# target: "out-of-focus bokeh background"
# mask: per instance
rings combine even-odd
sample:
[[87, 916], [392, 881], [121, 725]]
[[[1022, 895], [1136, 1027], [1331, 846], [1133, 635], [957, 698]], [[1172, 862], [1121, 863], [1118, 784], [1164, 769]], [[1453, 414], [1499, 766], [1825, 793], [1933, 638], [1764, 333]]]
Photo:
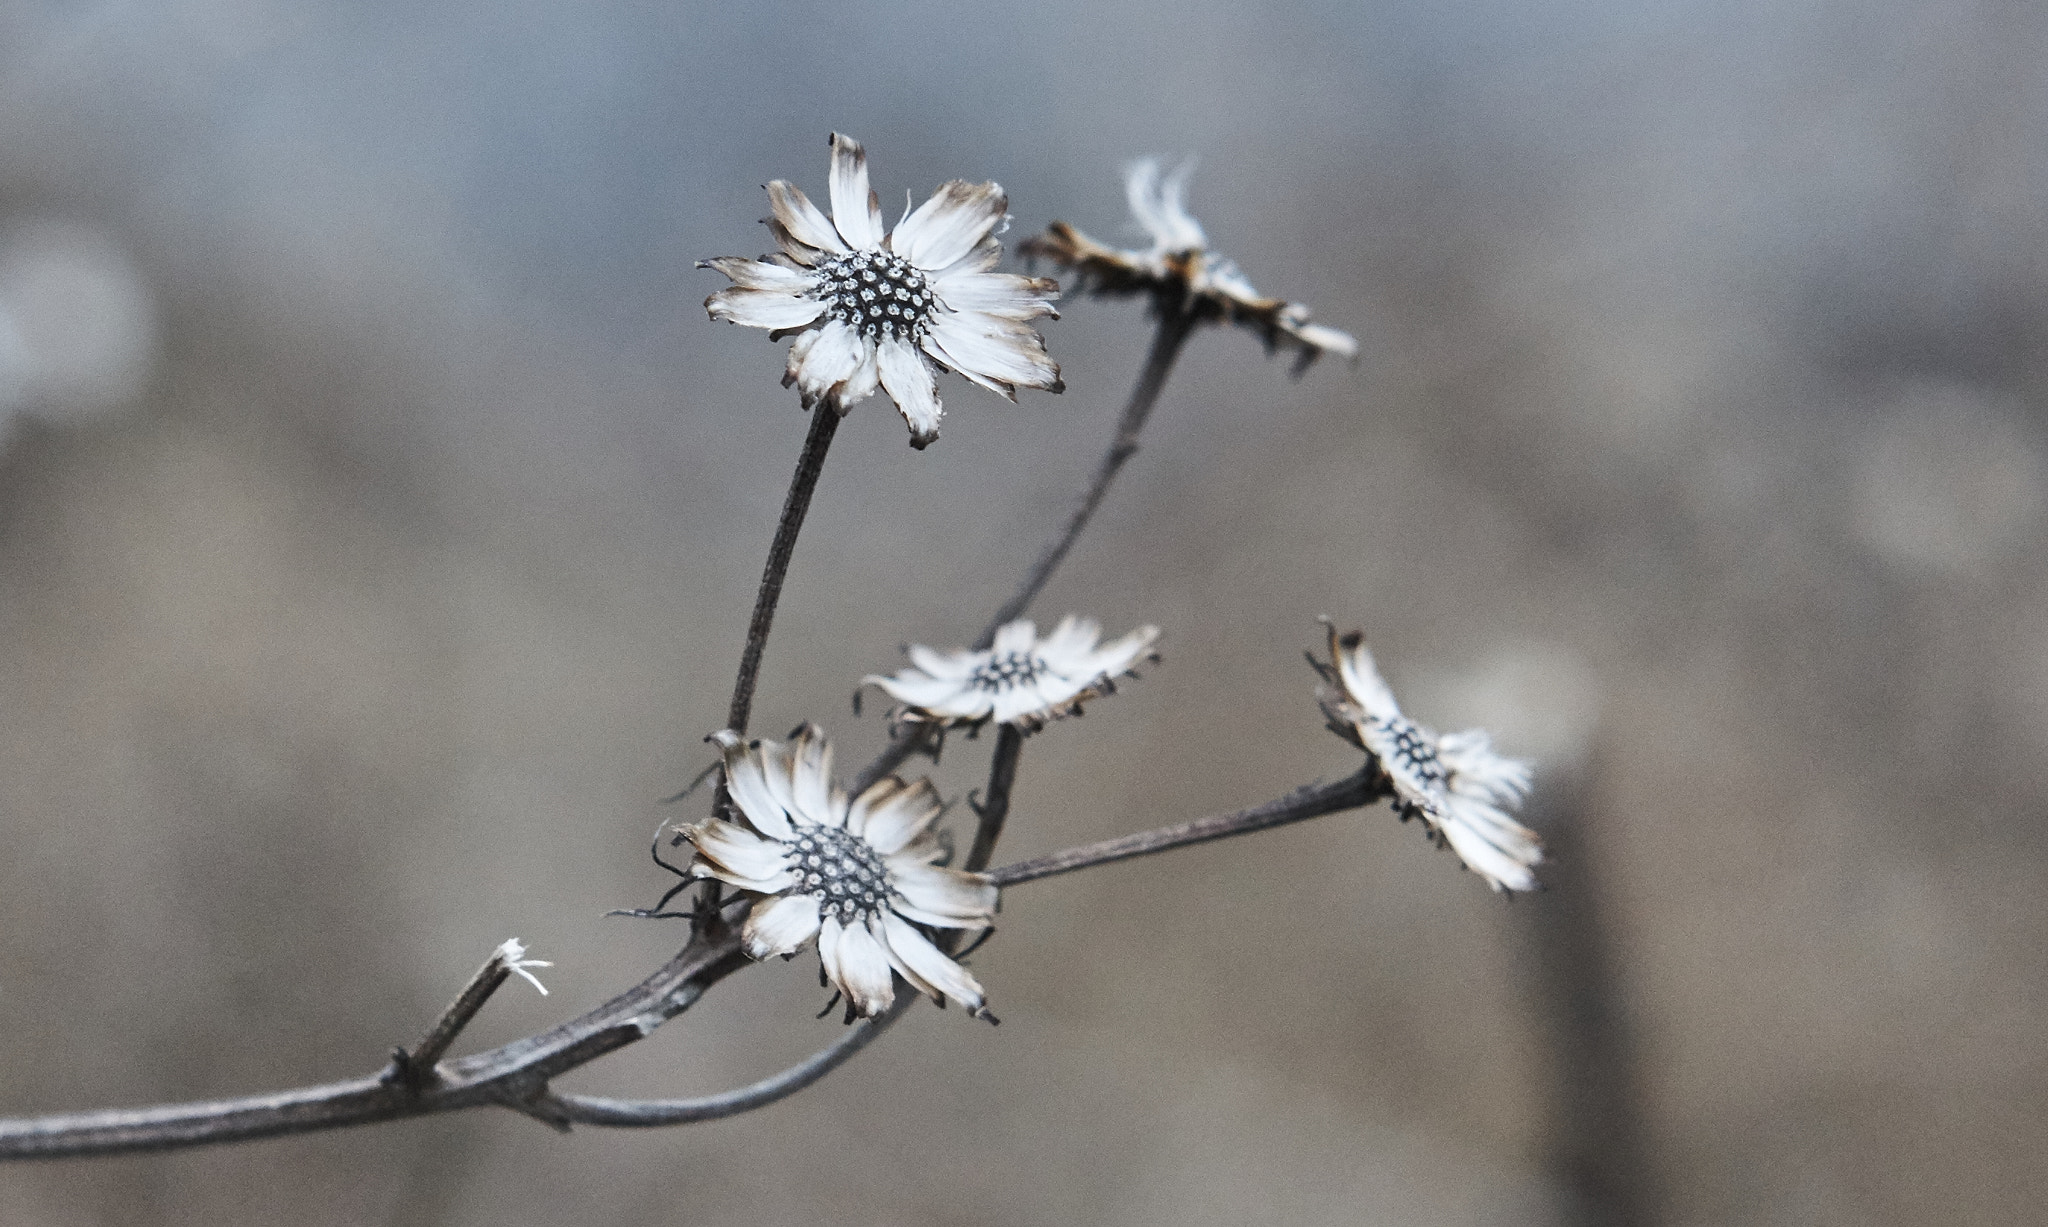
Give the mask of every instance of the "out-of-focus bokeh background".
[[[1007, 852], [1016, 856], [1263, 800], [1357, 762], [1321, 725], [1301, 658], [1322, 613], [1368, 629], [1409, 708], [1443, 728], [1483, 724], [1543, 767], [1533, 815], [1559, 848], [1550, 893], [1505, 903], [1381, 809], [1019, 889], [977, 964], [1005, 1026], [925, 1010], [829, 1082], [768, 1112], [689, 1130], [558, 1135], [501, 1112], [198, 1152], [0, 1169], [0, 1223], [1865, 1224], [2025, 1222], [2048, 1200], [2042, 884], [2048, 795], [2048, 10], [2026, 3], [1046, 4], [975, 14], [947, 4], [9, 2], [0, 28], [0, 1114], [238, 1094], [358, 1074], [413, 1037], [492, 946], [515, 933], [555, 963], [547, 999], [512, 984], [468, 1040], [496, 1043], [586, 1007], [667, 957], [680, 929], [600, 917], [663, 890], [645, 843], [721, 720], [748, 603], [804, 422], [761, 334], [707, 324], [695, 258], [765, 250], [765, 179], [822, 189], [829, 129], [865, 139], [885, 201], [959, 175], [1004, 182], [1022, 235], [1057, 217], [1126, 241], [1118, 170], [1140, 154], [1199, 155], [1195, 211], [1256, 283], [1359, 335], [1364, 355], [1293, 382], [1242, 333], [1197, 338], [1123, 483], [1039, 609], [1165, 627], [1166, 664], [1028, 747]], [[1046, 330], [1072, 390], [1008, 405], [948, 377], [944, 437], [918, 454], [885, 401], [860, 405], [831, 456], [768, 658], [758, 728], [820, 718], [857, 762], [884, 737], [846, 698], [904, 642], [969, 638], [1059, 520], [1104, 442], [1148, 332], [1136, 306], [1075, 300]], [[808, 960], [740, 975], [645, 1045], [567, 1080], [575, 1090], [680, 1095], [756, 1078], [834, 1036]], [[952, 795], [978, 785], [988, 743], [955, 742], [936, 773]]]

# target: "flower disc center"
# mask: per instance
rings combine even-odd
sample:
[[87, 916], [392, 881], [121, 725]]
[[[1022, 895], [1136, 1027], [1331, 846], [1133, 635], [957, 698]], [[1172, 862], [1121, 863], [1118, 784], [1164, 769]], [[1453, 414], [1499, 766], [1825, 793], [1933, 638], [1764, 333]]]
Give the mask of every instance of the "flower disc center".
[[878, 914], [889, 896], [889, 881], [883, 859], [867, 841], [841, 829], [812, 825], [799, 826], [791, 843], [792, 859], [802, 876], [802, 891], [819, 897], [822, 916], [838, 918], [845, 925]]
[[1444, 785], [1448, 774], [1438, 753], [1433, 739], [1425, 736], [1415, 724], [1404, 719], [1397, 718], [1380, 722], [1394, 738], [1393, 755], [1402, 770], [1415, 780], [1431, 789]]
[[1009, 652], [996, 654], [975, 669], [969, 679], [970, 684], [981, 690], [999, 693], [1036, 681], [1041, 674], [1048, 671], [1043, 662], [1030, 652]]
[[896, 338], [914, 341], [923, 335], [934, 301], [926, 276], [905, 259], [888, 252], [856, 251], [816, 266], [823, 280], [818, 296], [829, 304], [827, 317], [845, 322], [869, 340]]

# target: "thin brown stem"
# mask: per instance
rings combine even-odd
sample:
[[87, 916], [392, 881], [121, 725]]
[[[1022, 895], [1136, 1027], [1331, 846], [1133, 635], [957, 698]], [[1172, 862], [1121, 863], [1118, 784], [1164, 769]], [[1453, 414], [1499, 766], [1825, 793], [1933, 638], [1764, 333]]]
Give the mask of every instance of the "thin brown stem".
[[1006, 820], [1023, 740], [1023, 733], [1012, 724], [1002, 724], [999, 730], [996, 747], [992, 756], [989, 780], [983, 797], [975, 807], [977, 822], [975, 837], [963, 867], [974, 872], [984, 870], [991, 861]]
[[1195, 327], [1194, 319], [1178, 309], [1163, 307], [1159, 310], [1157, 327], [1141, 375], [1124, 408], [1115, 437], [1099, 463], [1089, 487], [1060, 534], [1050, 541], [1015, 593], [998, 610], [973, 646], [984, 651], [993, 643], [998, 628], [1022, 615], [1052, 576], [1095, 513], [1121, 468], [1138, 451], [1140, 434], [1186, 340]]
[[727, 727], [739, 734], [746, 733], [762, 657], [791, 558], [829, 448], [839, 422], [839, 414], [826, 402], [812, 409], [812, 422], [785, 501], [760, 583], [729, 708]]
[[1358, 808], [1390, 794], [1378, 766], [1370, 763], [1359, 772], [1340, 781], [1303, 787], [1280, 799], [1231, 814], [1213, 816], [1062, 851], [1001, 867], [988, 875], [999, 885], [1005, 887], [1095, 866], [1266, 829], [1348, 809]]

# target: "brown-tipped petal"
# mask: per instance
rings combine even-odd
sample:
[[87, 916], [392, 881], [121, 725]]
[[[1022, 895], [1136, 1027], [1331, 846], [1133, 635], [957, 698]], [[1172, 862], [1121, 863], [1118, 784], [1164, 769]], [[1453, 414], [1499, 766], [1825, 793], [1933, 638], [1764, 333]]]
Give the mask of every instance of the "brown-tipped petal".
[[839, 233], [853, 249], [879, 250], [886, 235], [877, 197], [870, 189], [864, 150], [858, 141], [835, 132], [831, 137], [830, 199], [832, 203], [833, 219]]
[[805, 293], [815, 284], [816, 276], [768, 261], [735, 257], [720, 257], [699, 262], [699, 266], [721, 272], [739, 286], [749, 289], [795, 294]]
[[846, 248], [832, 224], [799, 188], [784, 180], [773, 180], [767, 186], [775, 221], [800, 244], [821, 251], [836, 253], [844, 252]]
[[705, 306], [712, 319], [729, 321], [739, 325], [769, 329], [797, 328], [810, 324], [825, 312], [825, 304], [805, 295], [732, 286], [717, 292], [706, 299]]
[[756, 902], [751, 909], [742, 931], [742, 942], [749, 957], [759, 961], [773, 956], [792, 954], [816, 937], [820, 928], [819, 898], [809, 895], [789, 895]]
[[892, 249], [920, 268], [930, 270], [946, 269], [959, 261], [985, 239], [1005, 215], [1008, 200], [1000, 185], [993, 182], [977, 184], [955, 179], [942, 185], [931, 197], [903, 220], [891, 237]]
[[878, 350], [879, 372], [882, 384], [898, 407], [910, 430], [912, 446], [922, 448], [937, 438], [943, 409], [937, 394], [933, 373], [923, 357], [905, 341], [890, 336], [881, 342]]

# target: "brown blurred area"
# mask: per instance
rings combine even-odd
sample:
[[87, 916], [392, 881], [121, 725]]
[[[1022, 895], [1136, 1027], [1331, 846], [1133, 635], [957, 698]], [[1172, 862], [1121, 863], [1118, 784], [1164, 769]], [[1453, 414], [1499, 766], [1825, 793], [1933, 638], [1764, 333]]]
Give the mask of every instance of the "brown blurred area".
[[[1260, 801], [1357, 761], [1321, 724], [1301, 657], [1321, 613], [1366, 629], [1410, 710], [1540, 761], [1532, 817], [1555, 845], [1549, 893], [1504, 902], [1382, 808], [1017, 889], [977, 966], [1003, 1027], [926, 1009], [820, 1087], [748, 1118], [672, 1131], [557, 1135], [505, 1112], [175, 1154], [0, 1168], [0, 1223], [1877, 1224], [2030, 1222], [2047, 1196], [2041, 881], [2048, 864], [2048, 256], [2048, 13], [2023, 4], [1393, 5], [1061, 5], [972, 17], [947, 5], [291, 5], [265, 0], [10, 4], [0, 21], [0, 1115], [240, 1094], [366, 1073], [418, 1033], [493, 945], [515, 934], [554, 963], [547, 998], [510, 984], [464, 1042], [496, 1044], [587, 1007], [665, 959], [681, 930], [601, 916], [666, 889], [645, 848], [722, 715], [752, 590], [805, 424], [761, 335], [707, 324], [695, 258], [763, 250], [766, 178], [822, 190], [829, 129], [865, 139], [885, 202], [955, 176], [1002, 180], [1021, 235], [1057, 217], [1124, 241], [1118, 168], [1137, 154], [1201, 155], [1193, 208], [1255, 283], [1360, 336], [1364, 359], [1289, 381], [1246, 334], [1198, 336], [1122, 483], [1036, 611], [1163, 626], [1165, 663], [1027, 746], [1004, 859]], [[856, 764], [885, 734], [847, 695], [906, 641], [967, 641], [1061, 518], [1110, 431], [1147, 334], [1135, 307], [1072, 300], [1046, 333], [1072, 390], [1009, 405], [949, 377], [943, 438], [919, 454], [884, 400], [858, 406], [830, 457], [767, 658], [757, 729], [821, 720]], [[648, 1042], [566, 1080], [572, 1089], [653, 1096], [715, 1091], [764, 1074], [835, 1036], [809, 957], [738, 976]], [[989, 742], [954, 741], [934, 773], [949, 796], [979, 785]]]

